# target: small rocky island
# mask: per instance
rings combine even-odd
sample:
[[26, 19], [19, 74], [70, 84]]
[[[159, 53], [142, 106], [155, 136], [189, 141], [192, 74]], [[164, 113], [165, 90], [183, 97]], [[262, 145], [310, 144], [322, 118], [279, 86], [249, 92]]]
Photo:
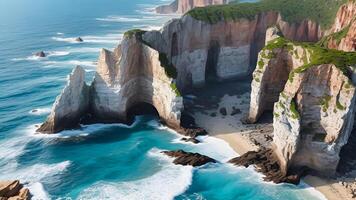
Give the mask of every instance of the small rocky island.
[[[67, 84], [54, 103], [51, 114], [37, 132], [52, 134], [63, 130], [76, 128], [81, 123], [90, 123], [101, 122], [108, 123], [119, 122], [130, 123], [132, 119], [132, 109], [143, 104], [154, 107], [162, 121], [168, 126], [183, 134], [193, 138], [207, 132], [196, 125], [183, 101], [183, 96], [195, 88], [203, 87], [212, 76], [215, 81], [221, 82], [252, 77], [249, 109], [244, 123], [254, 124], [258, 123], [263, 113], [273, 112], [273, 127], [268, 148], [262, 148], [233, 159], [229, 162], [242, 166], [255, 165], [265, 174], [268, 181], [298, 183], [301, 176], [309, 173], [324, 177], [330, 177], [339, 173], [340, 163], [344, 164], [343, 149], [354, 135], [356, 68], [356, 22], [356, 2], [352, 0], [346, 1], [328, 0], [328, 6], [333, 9], [315, 9], [308, 4], [318, 2], [313, 0], [293, 2], [298, 6], [310, 10], [295, 10], [295, 16], [289, 16], [286, 9], [288, 1], [278, 1], [272, 4], [270, 0], [252, 4], [247, 3], [200, 7], [199, 1], [189, 1], [177, 0], [168, 7], [157, 8], [157, 12], [165, 13], [172, 12], [182, 13], [193, 7], [199, 7], [188, 11], [182, 18], [170, 20], [160, 31], [131, 30], [126, 32], [120, 45], [112, 51], [103, 49], [100, 54], [95, 77], [90, 85], [85, 84], [85, 70], [78, 65], [69, 76]], [[215, 161], [201, 155], [194, 155], [200, 162], [191, 161], [189, 153], [181, 151], [164, 153], [177, 158], [176, 163], [190, 164], [194, 166]], [[214, 4], [225, 4], [225, 1], [209, 1], [209, 5]], [[222, 109], [221, 113], [227, 115], [227, 111]]]

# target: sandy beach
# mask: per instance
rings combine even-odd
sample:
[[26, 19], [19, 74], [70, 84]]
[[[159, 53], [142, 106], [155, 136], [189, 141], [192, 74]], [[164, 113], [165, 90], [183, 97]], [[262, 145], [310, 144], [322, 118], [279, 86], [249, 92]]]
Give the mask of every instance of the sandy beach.
[[[227, 94], [219, 96], [213, 96], [209, 99], [214, 99], [216, 103], [208, 102], [210, 103], [195, 102], [195, 107], [189, 109], [192, 110], [197, 124], [205, 129], [213, 136], [224, 140], [240, 155], [250, 151], [258, 150], [259, 146], [269, 147], [271, 143], [273, 135], [272, 116], [266, 116], [267, 119], [260, 123], [251, 125], [244, 124], [240, 121], [245, 117], [248, 112], [249, 106], [249, 93], [240, 94]], [[309, 176], [303, 178], [303, 181], [323, 194], [328, 200], [339, 200], [344, 199], [346, 200], [353, 199], [349, 191], [335, 179], [327, 179], [309, 175]], [[208, 99], [205, 97], [198, 97], [192, 96], [194, 100], [201, 99]]]

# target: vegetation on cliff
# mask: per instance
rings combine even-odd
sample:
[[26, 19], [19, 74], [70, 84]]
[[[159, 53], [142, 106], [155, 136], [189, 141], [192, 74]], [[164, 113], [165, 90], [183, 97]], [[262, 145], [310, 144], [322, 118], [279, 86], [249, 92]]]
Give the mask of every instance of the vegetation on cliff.
[[[346, 52], [338, 50], [325, 48], [316, 43], [297, 42], [293, 42], [282, 37], [280, 37], [271, 41], [265, 46], [263, 50], [268, 50], [272, 51], [278, 48], [286, 48], [292, 54], [296, 52], [293, 50], [295, 46], [301, 46], [304, 50], [303, 57], [302, 57], [304, 64], [296, 69], [295, 69], [290, 73], [289, 80], [292, 81], [295, 73], [301, 73], [313, 66], [316, 66], [324, 64], [333, 64], [339, 69], [347, 76], [349, 77], [350, 71], [350, 67], [354, 67], [356, 64], [356, 52]], [[310, 55], [309, 60], [306, 55], [307, 51]]]
[[323, 37], [318, 43], [321, 46], [327, 48], [330, 41], [333, 40], [335, 41], [338, 46], [341, 43], [342, 39], [346, 37], [350, 29], [352, 22], [353, 24], [356, 18], [351, 22], [351, 23], [339, 31]]
[[343, 4], [347, 2], [347, 0], [261, 0], [260, 2], [252, 3], [236, 3], [224, 5], [218, 5], [194, 8], [185, 14], [199, 20], [214, 24], [222, 20], [237, 20], [243, 18], [251, 20], [254, 19], [257, 14], [270, 11], [279, 12], [284, 20], [290, 23], [297, 23], [307, 19], [311, 20], [320, 24], [324, 28], [328, 28], [333, 22], [339, 7]]
[[148, 31], [146, 31], [139, 29], [131, 29], [133, 30], [129, 30], [124, 33], [124, 37], [127, 38], [132, 38], [134, 36], [138, 36], [140, 39], [142, 35], [147, 32]]

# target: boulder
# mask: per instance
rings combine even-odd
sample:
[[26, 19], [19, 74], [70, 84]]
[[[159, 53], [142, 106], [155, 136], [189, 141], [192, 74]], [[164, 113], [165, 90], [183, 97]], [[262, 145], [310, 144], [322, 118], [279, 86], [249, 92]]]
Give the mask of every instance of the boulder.
[[43, 57], [41, 58], [46, 57], [46, 54], [43, 52], [45, 51], [39, 51], [41, 52], [37, 52], [35, 55], [35, 56], [39, 57]]
[[186, 152], [182, 150], [178, 150], [176, 151], [163, 151], [162, 153], [171, 157], [175, 158], [173, 162], [174, 164], [181, 165], [190, 165], [194, 167], [204, 165], [210, 162], [215, 163], [217, 162], [213, 159], [209, 157], [202, 155], [198, 153], [194, 153]]
[[78, 37], [74, 40], [77, 42], [83, 42], [83, 39], [80, 37]]
[[17, 180], [13, 180], [15, 181], [0, 181], [0, 199], [13, 200], [29, 200], [31, 197], [31, 195], [28, 189], [23, 187], [23, 185]]

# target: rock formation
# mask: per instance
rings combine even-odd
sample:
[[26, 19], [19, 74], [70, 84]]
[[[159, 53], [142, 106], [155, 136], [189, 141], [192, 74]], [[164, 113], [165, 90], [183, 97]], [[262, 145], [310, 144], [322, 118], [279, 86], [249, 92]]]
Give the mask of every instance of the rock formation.
[[173, 0], [175, 1], [168, 5], [166, 5], [160, 6], [156, 8], [156, 12], [162, 14], [169, 14], [173, 13], [182, 14], [187, 12], [187, 11], [192, 9], [196, 7], [204, 7], [210, 5], [214, 5], [225, 4], [229, 1], [227, 0]]
[[356, 2], [351, 0], [346, 4], [341, 6], [337, 14], [333, 27], [329, 30], [327, 35], [319, 42], [326, 47], [346, 51], [356, 51]]
[[13, 181], [0, 181], [0, 199], [3, 200], [27, 200], [31, 199], [31, 195], [28, 189], [23, 187], [23, 185], [17, 180]]
[[35, 56], [43, 58], [44, 57], [46, 57], [46, 54], [42, 51], [38, 52], [35, 54]]
[[94, 117], [103, 121], [122, 120], [127, 121], [127, 111], [136, 104], [143, 102], [153, 105], [157, 110], [161, 118], [169, 125], [173, 127], [179, 127], [180, 123], [180, 113], [183, 107], [182, 98], [175, 87], [174, 78], [169, 76], [164, 65], [169, 63], [163, 63], [165, 55], [148, 46], [142, 42], [138, 33], [131, 36], [127, 36], [113, 53], [107, 50], [102, 50], [99, 60], [97, 71], [95, 78], [92, 84], [92, 91], [91, 95], [92, 101], [92, 109]]
[[171, 157], [175, 158], [173, 162], [174, 164], [181, 165], [190, 165], [194, 167], [204, 165], [210, 162], [215, 163], [217, 162], [213, 159], [209, 157], [202, 155], [198, 153], [194, 153], [186, 152], [182, 150], [178, 150], [176, 151], [165, 151], [161, 152]]
[[305, 20], [300, 23], [290, 24], [284, 21], [280, 15], [276, 12], [268, 12], [257, 14], [252, 20], [244, 18], [236, 20], [222, 20], [216, 23], [211, 23], [196, 19], [188, 13], [180, 19], [175, 19], [169, 22], [163, 27], [161, 31], [148, 32], [143, 35], [143, 39], [150, 44], [155, 49], [159, 49], [167, 55], [177, 69], [178, 74], [177, 79], [177, 85], [179, 89], [183, 91], [188, 88], [204, 85], [207, 77], [211, 76], [217, 80], [223, 80], [242, 77], [250, 75], [254, 68], [257, 58], [257, 54], [263, 47], [265, 43], [265, 35], [267, 28], [274, 25], [278, 25], [282, 29], [282, 33], [289, 39], [300, 41], [318, 41], [322, 36], [322, 31], [318, 24]]
[[275, 146], [275, 152], [279, 159], [282, 172], [286, 175], [289, 169], [307, 167], [320, 173], [330, 175], [335, 173], [341, 148], [346, 144], [352, 130], [354, 115], [355, 87], [351, 80], [348, 76], [356, 65], [356, 54], [324, 49], [316, 45], [301, 43], [294, 43], [277, 36], [277, 29], [273, 28], [267, 31], [267, 37], [272, 39], [260, 53], [257, 66], [253, 75], [249, 121], [254, 124], [265, 110], [274, 110], [274, 135], [273, 142]]
[[57, 99], [47, 120], [37, 131], [44, 133], [54, 133], [77, 126], [81, 119], [85, 118], [85, 121], [94, 122], [128, 122], [129, 118], [128, 113], [129, 109], [140, 103], [147, 103], [155, 107], [160, 117], [169, 127], [180, 128], [180, 114], [183, 109], [183, 102], [178, 90], [175, 85], [174, 78], [168, 76], [174, 74], [174, 68], [165, 57], [166, 56], [153, 49], [142, 42], [140, 33], [129, 33], [118, 47], [112, 52], [106, 50], [102, 50], [98, 62], [97, 72], [90, 88], [87, 87], [84, 80], [84, 75], [85, 71], [80, 67], [75, 68], [69, 77], [68, 84]]
[[83, 39], [80, 37], [78, 37], [74, 40], [77, 42], [83, 42]]
[[89, 106], [89, 88], [85, 82], [85, 71], [81, 66], [77, 66], [68, 77], [68, 82], [62, 92], [57, 98], [52, 108], [52, 110], [45, 123], [42, 124], [38, 131], [44, 133], [52, 133], [61, 131], [67, 129], [75, 128], [78, 124], [83, 116], [88, 110]]

